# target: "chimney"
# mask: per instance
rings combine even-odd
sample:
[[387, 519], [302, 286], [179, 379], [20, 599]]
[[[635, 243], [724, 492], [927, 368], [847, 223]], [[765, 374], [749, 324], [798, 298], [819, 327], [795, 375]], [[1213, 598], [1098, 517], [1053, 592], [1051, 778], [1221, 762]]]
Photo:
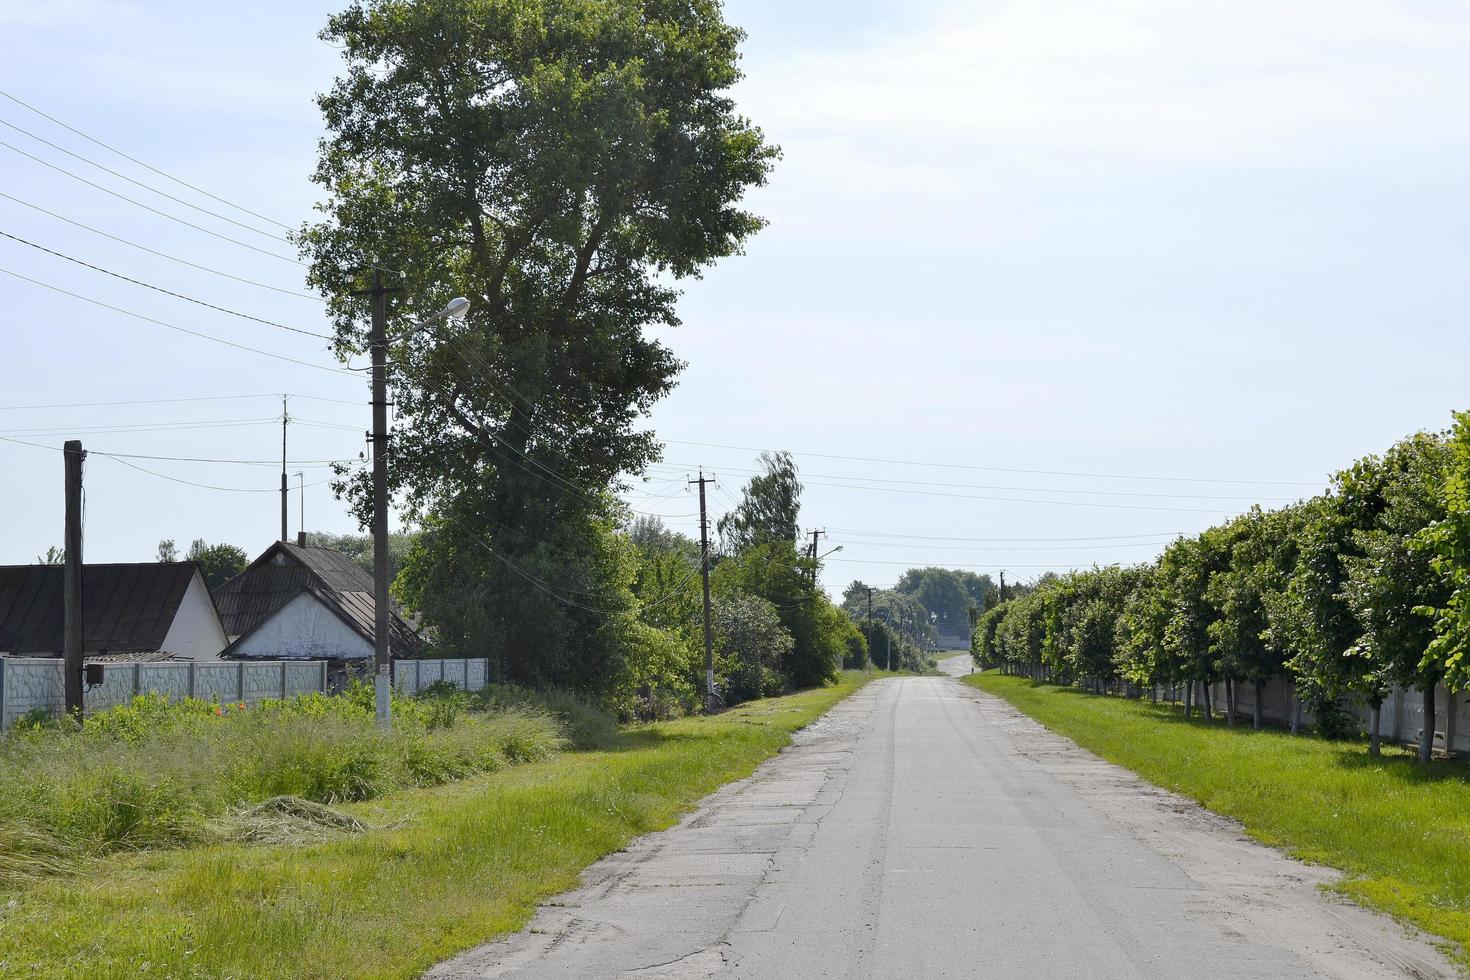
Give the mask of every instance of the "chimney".
[[297, 533], [297, 542], [298, 547], [307, 547], [306, 533], [303, 529]]

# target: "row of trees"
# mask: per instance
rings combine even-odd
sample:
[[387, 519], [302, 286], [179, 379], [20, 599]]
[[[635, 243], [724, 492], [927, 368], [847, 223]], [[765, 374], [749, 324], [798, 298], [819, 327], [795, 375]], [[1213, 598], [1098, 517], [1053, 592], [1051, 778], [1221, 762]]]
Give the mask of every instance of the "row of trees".
[[[487, 620], [503, 613], [510, 596], [482, 606], [464, 603], [463, 582], [448, 581], [435, 538], [442, 529], [430, 525], [415, 539], [393, 588], [401, 601], [429, 620], [431, 639], [445, 655], [490, 655], [499, 679], [544, 686], [567, 687], [608, 704], [625, 717], [661, 717], [696, 709], [703, 692], [704, 650], [700, 543], [653, 518], [625, 512], [624, 519], [597, 526], [577, 554], [596, 557], [579, 565], [574, 580], [564, 565], [551, 598], [555, 620], [542, 622], [536, 647], [525, 657], [492, 642]], [[868, 664], [868, 643], [859, 628], [816, 587], [818, 566], [797, 540], [801, 485], [789, 453], [762, 455], [762, 472], [744, 487], [739, 505], [719, 522], [720, 536], [709, 548], [716, 681], [728, 704], [828, 682], [844, 667], [861, 668]], [[473, 567], [483, 550], [467, 554], [464, 569]], [[547, 565], [561, 557], [546, 549]]]
[[1470, 686], [1470, 414], [1460, 414], [1453, 433], [1419, 433], [1338, 473], [1324, 494], [1273, 511], [1258, 508], [1194, 537], [1175, 540], [1155, 561], [1141, 566], [1101, 568], [1048, 578], [1020, 597], [999, 605], [978, 618], [971, 650], [980, 664], [1105, 690], [1124, 682], [1145, 686], [1184, 683], [1186, 714], [1197, 706], [1212, 714], [1208, 687], [1223, 680], [1232, 722], [1237, 684], [1254, 685], [1257, 727], [1264, 684], [1285, 674], [1329, 734], [1347, 724], [1341, 703], [1354, 698], [1370, 708], [1370, 752], [1378, 754], [1382, 704], [1394, 685], [1422, 691], [1425, 718], [1419, 757], [1429, 760], [1435, 729], [1435, 687], [1442, 683], [1456, 691]]

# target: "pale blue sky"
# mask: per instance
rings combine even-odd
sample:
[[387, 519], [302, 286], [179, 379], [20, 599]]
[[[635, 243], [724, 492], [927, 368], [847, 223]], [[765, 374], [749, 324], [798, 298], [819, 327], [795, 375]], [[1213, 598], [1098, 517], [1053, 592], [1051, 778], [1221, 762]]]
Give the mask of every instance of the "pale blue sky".
[[[754, 453], [687, 444], [793, 448], [810, 480], [804, 521], [846, 547], [824, 576], [833, 589], [858, 576], [882, 585], [911, 563], [1006, 568], [1012, 574], [1151, 556], [1162, 539], [946, 541], [931, 538], [1068, 539], [1194, 531], [1251, 504], [1313, 492], [1331, 470], [1467, 406], [1466, 227], [1470, 225], [1470, 3], [1331, 2], [909, 3], [731, 0], [727, 16], [749, 29], [741, 105], [786, 151], [770, 186], [751, 198], [772, 226], [686, 291], [682, 327], [666, 339], [691, 366], [651, 422], [670, 445], [654, 479], [672, 482], [702, 463], [724, 477], [716, 502], [737, 491]], [[314, 37], [333, 5], [0, 1], [0, 88], [168, 172], [290, 225], [308, 215], [318, 119], [311, 98], [335, 73], [336, 53]], [[290, 365], [181, 335], [0, 275], [5, 341], [0, 406], [287, 392], [362, 402], [361, 379]], [[159, 538], [226, 540], [258, 553], [277, 532], [276, 496], [180, 486], [94, 455], [87, 470], [89, 560], [150, 559]], [[0, 411], [0, 434], [54, 446], [76, 431], [91, 449], [152, 455], [271, 459], [279, 449], [278, 401], [263, 398], [120, 407]], [[301, 289], [300, 266], [225, 243], [135, 208], [0, 147], [0, 190], [126, 239], [284, 289]], [[322, 330], [321, 306], [159, 260], [0, 198], [0, 231], [262, 318]], [[327, 365], [321, 343], [161, 297], [0, 238], [0, 267], [193, 330]], [[60, 455], [0, 442], [4, 503], [0, 562], [28, 561], [62, 538]], [[298, 398], [291, 456], [311, 460], [357, 455], [367, 408]], [[247, 224], [265, 224], [184, 191], [0, 99], [0, 119]], [[194, 483], [270, 490], [278, 479], [270, 467], [133, 461]], [[186, 210], [0, 126], [0, 140], [174, 214]], [[311, 529], [350, 530], [343, 508], [319, 484], [306, 490]], [[674, 482], [655, 483], [643, 508], [683, 516], [695, 508]], [[967, 464], [985, 471], [818, 458], [801, 452]], [[268, 250], [291, 251], [267, 237], [196, 214], [200, 223]], [[1005, 469], [1285, 483], [1175, 482], [1014, 472]], [[201, 421], [231, 423], [201, 430], [105, 431]]]

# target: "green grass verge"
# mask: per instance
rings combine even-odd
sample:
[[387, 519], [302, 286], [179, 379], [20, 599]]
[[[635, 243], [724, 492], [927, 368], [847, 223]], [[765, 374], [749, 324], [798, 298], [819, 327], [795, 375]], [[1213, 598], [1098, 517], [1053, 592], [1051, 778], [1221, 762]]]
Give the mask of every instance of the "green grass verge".
[[697, 800], [727, 782], [747, 775], [788, 742], [790, 736], [874, 676], [853, 673], [834, 686], [748, 704], [713, 718], [694, 718], [624, 729], [603, 749], [572, 753], [436, 788], [405, 791], [342, 808], [380, 829], [302, 847], [228, 845], [108, 857], [79, 875], [44, 879], [18, 889], [0, 909], [0, 975], [7, 977], [408, 977], [449, 956], [526, 924], [539, 901], [576, 885], [580, 870], [639, 834], [668, 827]]
[[1453, 943], [1449, 950], [1463, 966], [1470, 966], [1470, 764], [1439, 761], [1424, 767], [1407, 750], [1387, 747], [1381, 760], [1367, 757], [1365, 745], [1228, 726], [1222, 721], [1184, 720], [1177, 709], [1080, 692], [988, 672], [963, 679], [981, 689], [998, 695], [1044, 725], [1102, 757], [1242, 823], [1252, 836], [1305, 860], [1338, 868], [1348, 873], [1337, 889], [1362, 903], [1383, 910]]

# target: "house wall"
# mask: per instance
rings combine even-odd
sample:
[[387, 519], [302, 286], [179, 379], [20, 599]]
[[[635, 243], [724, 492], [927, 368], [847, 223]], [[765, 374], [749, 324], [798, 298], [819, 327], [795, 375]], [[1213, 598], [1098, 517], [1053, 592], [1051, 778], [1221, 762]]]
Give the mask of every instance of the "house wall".
[[196, 571], [181, 601], [161, 648], [165, 653], [198, 661], [214, 661], [228, 642], [216, 610], [201, 575]]
[[373, 645], [350, 628], [329, 609], [307, 592], [297, 596], [261, 624], [232, 650], [232, 655], [245, 658], [292, 659], [371, 659], [374, 654]]

